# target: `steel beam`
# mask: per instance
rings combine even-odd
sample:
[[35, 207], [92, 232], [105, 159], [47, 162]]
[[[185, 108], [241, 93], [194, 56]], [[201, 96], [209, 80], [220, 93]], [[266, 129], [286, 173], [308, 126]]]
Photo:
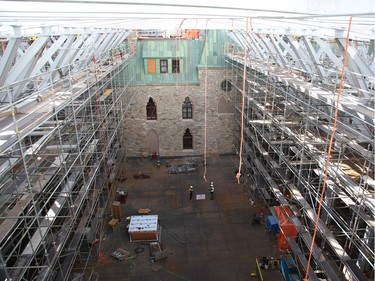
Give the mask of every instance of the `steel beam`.
[[[22, 57], [20, 58], [9, 72], [6, 78], [5, 83], [7, 86], [18, 81], [23, 80], [29, 77], [33, 69], [42, 53], [43, 50], [49, 39], [49, 36], [40, 36], [34, 41], [26, 51]], [[13, 92], [11, 93], [12, 97], [6, 96], [9, 98], [4, 101], [9, 102], [10, 97], [14, 101], [18, 99], [22, 91], [27, 83], [25, 80], [24, 82], [13, 87]]]
[[260, 44], [259, 40], [256, 39], [257, 35], [256, 33], [249, 33], [249, 42], [250, 42], [249, 46], [251, 46], [256, 55], [256, 58], [261, 59], [266, 59], [268, 58], [266, 54], [265, 53], [265, 47]]
[[281, 50], [279, 43], [280, 39], [280, 35], [276, 34], [269, 34], [268, 36], [272, 45], [274, 50], [275, 50], [278, 60], [281, 62], [281, 66], [288, 68], [292, 65], [287, 61], [287, 57], [286, 56], [287, 52], [285, 50]]
[[[306, 51], [302, 46], [301, 42], [300, 42], [296, 40], [290, 35], [285, 35], [288, 40], [290, 48], [292, 49], [294, 53], [296, 58], [305, 72], [311, 75], [315, 74], [314, 68], [314, 64], [313, 62]], [[304, 37], [306, 36], [300, 36], [302, 37], [300, 38]]]
[[[374, 71], [370, 67], [358, 53], [356, 49], [351, 45], [348, 46], [348, 63], [347, 65], [351, 72], [350, 74], [353, 82], [356, 87], [362, 90], [362, 94], [360, 91], [358, 96], [368, 97], [372, 97], [367, 94], [368, 90], [368, 85], [365, 79], [374, 78]], [[342, 38], [336, 38], [336, 41], [342, 52], [345, 52], [346, 40]]]
[[260, 39], [260, 40], [265, 48], [265, 52], [273, 59], [273, 61], [281, 66], [283, 65], [280, 61], [278, 57], [277, 53], [273, 46], [270, 42], [270, 40], [267, 35], [258, 33], [259, 34], [257, 34]]
[[12, 66], [17, 54], [19, 46], [22, 40], [22, 38], [18, 37], [14, 38], [10, 38], [4, 53], [0, 60], [0, 86], [3, 86], [8, 76], [8, 74]]

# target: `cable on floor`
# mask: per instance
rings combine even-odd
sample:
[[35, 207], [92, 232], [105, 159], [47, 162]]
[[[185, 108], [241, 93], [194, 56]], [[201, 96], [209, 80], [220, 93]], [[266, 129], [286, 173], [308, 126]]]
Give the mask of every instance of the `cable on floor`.
[[169, 233], [172, 238], [176, 241], [181, 244], [186, 244], [188, 240], [180, 238], [178, 235], [173, 232], [163, 225], [159, 223], [159, 225], [163, 227], [163, 231], [164, 230], [168, 233]]

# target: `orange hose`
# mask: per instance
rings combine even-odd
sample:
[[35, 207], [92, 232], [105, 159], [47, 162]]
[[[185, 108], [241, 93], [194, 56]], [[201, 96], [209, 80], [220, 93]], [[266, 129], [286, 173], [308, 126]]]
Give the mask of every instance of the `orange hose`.
[[333, 126], [327, 154], [327, 157], [324, 174], [322, 190], [316, 218], [314, 230], [310, 252], [306, 270], [306, 275], [305, 273], [304, 281], [308, 281], [308, 273], [310, 266], [312, 257], [313, 249], [315, 242], [321, 210], [322, 205], [325, 191], [327, 182], [328, 172], [328, 168], [330, 163], [331, 155], [334, 139], [335, 133], [337, 126], [338, 111], [342, 89], [345, 73], [345, 69], [347, 61], [349, 38], [352, 20], [352, 16], [351, 15], [349, 22], [347, 35], [346, 40], [344, 59], [341, 73], [341, 77], [339, 87], [337, 94], [336, 105]]
[[205, 52], [205, 57], [206, 61], [205, 68], [205, 78], [204, 107], [205, 108], [204, 113], [204, 123], [205, 121], [204, 130], [204, 170], [203, 179], [207, 182], [206, 176], [207, 168], [206, 159], [207, 161], [207, 95], [208, 75], [208, 38], [207, 23], [206, 21], [206, 25]]
[[245, 104], [246, 84], [246, 77], [247, 59], [247, 55], [248, 35], [248, 18], [246, 18], [246, 35], [245, 39], [244, 58], [244, 68], [243, 73], [242, 94], [241, 115], [241, 137], [240, 141], [239, 160], [239, 167], [238, 172], [236, 175], [237, 181], [239, 185], [240, 182], [242, 164], [242, 154], [244, 138], [244, 108]]

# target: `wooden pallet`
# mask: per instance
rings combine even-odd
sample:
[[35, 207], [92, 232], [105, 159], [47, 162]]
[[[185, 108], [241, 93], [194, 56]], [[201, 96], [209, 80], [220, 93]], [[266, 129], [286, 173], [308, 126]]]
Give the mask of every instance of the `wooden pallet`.
[[151, 211], [151, 209], [147, 208], [142, 208], [138, 209], [138, 214], [145, 215], [149, 214]]
[[126, 251], [123, 249], [119, 248], [111, 254], [111, 256], [121, 261], [130, 259], [131, 258], [131, 254], [127, 251]]
[[154, 262], [167, 258], [168, 254], [166, 250], [164, 250], [163, 246], [161, 243], [157, 242], [154, 242], [150, 243], [150, 255], [152, 259]]

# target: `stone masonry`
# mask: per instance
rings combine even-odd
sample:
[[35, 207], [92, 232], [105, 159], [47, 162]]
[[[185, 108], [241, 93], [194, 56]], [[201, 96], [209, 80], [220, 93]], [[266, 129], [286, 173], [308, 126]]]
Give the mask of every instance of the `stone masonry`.
[[[233, 131], [235, 121], [233, 113], [218, 113], [218, 103], [221, 96], [226, 97], [226, 93], [221, 89], [221, 82], [226, 79], [226, 71], [221, 68], [208, 68], [207, 87], [205, 81], [205, 69], [199, 69], [200, 84], [195, 84], [183, 85], [178, 83], [166, 85], [142, 85], [129, 87], [127, 96], [133, 96], [131, 103], [125, 115], [125, 139], [126, 153], [127, 157], [135, 157], [148, 156], [153, 152], [149, 151], [147, 137], [150, 130], [154, 130], [158, 136], [159, 146], [158, 154], [162, 157], [190, 156], [203, 155], [205, 144], [205, 94], [206, 96], [207, 154], [221, 154], [234, 153], [234, 148], [233, 144], [234, 140]], [[157, 108], [157, 120], [147, 120], [146, 115], [146, 106], [150, 96], [154, 100]], [[186, 97], [189, 97], [192, 102], [193, 108], [193, 119], [182, 119], [182, 106]], [[183, 134], [188, 127], [193, 137], [193, 149], [183, 149]]]

